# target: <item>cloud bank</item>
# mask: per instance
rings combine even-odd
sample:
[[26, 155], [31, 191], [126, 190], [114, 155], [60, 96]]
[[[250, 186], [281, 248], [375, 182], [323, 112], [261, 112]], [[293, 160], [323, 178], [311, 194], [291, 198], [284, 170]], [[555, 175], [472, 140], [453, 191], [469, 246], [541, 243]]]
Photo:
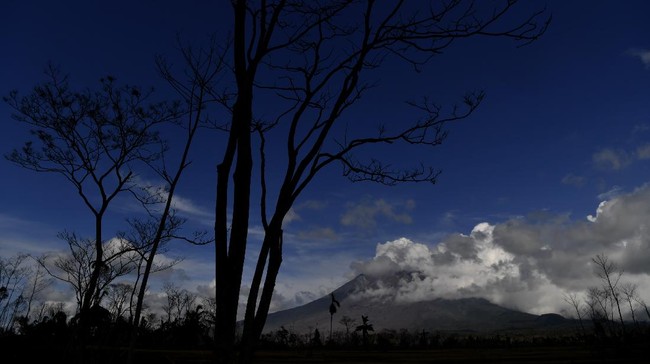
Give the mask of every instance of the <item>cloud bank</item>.
[[406, 302], [438, 298], [483, 297], [502, 305], [533, 313], [562, 312], [568, 308], [562, 297], [568, 292], [583, 293], [589, 286], [599, 285], [591, 259], [598, 254], [606, 254], [624, 270], [623, 281], [638, 284], [641, 297], [647, 300], [650, 296], [650, 233], [648, 226], [650, 219], [650, 186], [644, 186], [630, 193], [618, 195], [600, 203], [594, 215], [573, 221], [569, 216], [540, 213], [524, 218], [516, 218], [497, 224], [481, 223], [475, 226], [469, 235], [453, 234], [434, 245], [423, 244], [404, 238], [378, 244], [374, 259], [352, 263], [354, 273], [363, 273], [376, 282], [362, 296], [366, 299], [391, 300]]

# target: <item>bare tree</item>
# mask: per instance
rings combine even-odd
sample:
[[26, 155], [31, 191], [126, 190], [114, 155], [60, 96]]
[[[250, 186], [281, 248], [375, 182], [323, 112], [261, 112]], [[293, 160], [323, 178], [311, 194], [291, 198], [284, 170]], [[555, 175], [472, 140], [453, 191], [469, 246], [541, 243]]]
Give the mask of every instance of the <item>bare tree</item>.
[[[178, 123], [185, 133], [185, 138], [176, 169], [170, 170], [163, 154], [162, 165], [148, 164], [164, 182], [164, 186], [158, 190], [156, 202], [162, 205], [161, 211], [149, 210], [149, 214], [153, 219], [151, 225], [152, 230], [144, 229], [148, 236], [142, 235], [143, 229], [140, 229], [140, 240], [146, 240], [150, 245], [150, 249], [144, 260], [146, 262], [139, 290], [135, 313], [135, 322], [139, 322], [140, 314], [149, 277], [152, 271], [155, 257], [161, 245], [173, 238], [178, 238], [194, 244], [205, 244], [212, 242], [202, 233], [195, 234], [192, 238], [178, 236], [177, 231], [184, 222], [176, 216], [173, 207], [173, 197], [182, 177], [183, 173], [191, 163], [190, 153], [193, 142], [199, 127], [209, 124], [206, 109], [208, 104], [214, 101], [214, 89], [217, 79], [223, 68], [223, 59], [216, 46], [211, 44], [209, 48], [195, 50], [190, 47], [181, 47], [181, 53], [187, 66], [186, 79], [180, 79], [173, 74], [171, 67], [162, 56], [157, 58], [157, 66], [161, 75], [181, 97], [184, 105], [184, 123]], [[146, 206], [149, 201], [142, 201]]]
[[569, 293], [565, 294], [563, 298], [565, 302], [572, 306], [578, 319], [581, 330], [581, 334], [584, 336], [586, 333], [583, 321], [583, 308], [581, 303], [576, 293]]
[[53, 281], [53, 279], [47, 277], [47, 273], [40, 264], [34, 264], [32, 267], [32, 272], [30, 275], [30, 281], [29, 286], [26, 291], [26, 298], [27, 304], [26, 311], [24, 314], [25, 317], [29, 318], [32, 312], [32, 306], [39, 301], [38, 299], [40, 295]]
[[585, 302], [588, 308], [587, 312], [594, 326], [595, 334], [598, 336], [602, 336], [607, 335], [608, 332], [613, 335], [617, 331], [613, 328], [613, 324], [610, 319], [608, 300], [608, 292], [596, 287], [590, 287], [587, 291]]
[[47, 81], [37, 86], [26, 96], [20, 97], [16, 90], [3, 99], [15, 110], [14, 119], [33, 128], [32, 133], [37, 141], [27, 141], [21, 149], [14, 149], [6, 158], [17, 165], [34, 171], [54, 173], [63, 176], [73, 187], [91, 213], [94, 221], [93, 262], [84, 295], [78, 299], [82, 310], [88, 310], [100, 297], [100, 277], [105, 266], [103, 222], [107, 211], [117, 196], [125, 192], [133, 191], [135, 174], [134, 165], [139, 162], [151, 162], [159, 157], [164, 145], [154, 127], [178, 118], [177, 106], [165, 102], [155, 103], [149, 101], [151, 92], [132, 86], [118, 86], [113, 77], [101, 78], [101, 88], [95, 91], [90, 90], [76, 91], [71, 88], [67, 76], [61, 75], [58, 69], [50, 65], [46, 71]]
[[[195, 233], [192, 238], [182, 237], [177, 232], [185, 221], [177, 216], [173, 207], [173, 199], [182, 176], [191, 163], [190, 151], [198, 129], [210, 123], [206, 110], [209, 103], [214, 101], [214, 87], [223, 67], [223, 60], [216, 46], [212, 44], [208, 48], [195, 50], [190, 47], [180, 47], [187, 68], [186, 79], [180, 79], [173, 74], [171, 67], [163, 57], [157, 57], [157, 66], [161, 75], [182, 99], [184, 107], [183, 119], [179, 124], [184, 133], [184, 143], [176, 168], [170, 168], [163, 153], [162, 163], [157, 165], [149, 162], [149, 165], [163, 181], [163, 186], [159, 186], [153, 195], [154, 205], [159, 208], [147, 209], [151, 218], [147, 224], [140, 224], [138, 228], [138, 239], [150, 248], [142, 256], [144, 264], [138, 291], [134, 315], [134, 324], [130, 346], [128, 361], [130, 364], [133, 359], [133, 351], [137, 338], [138, 326], [150, 275], [155, 271], [154, 260], [159, 251], [169, 240], [176, 238], [195, 244], [206, 244], [212, 241], [206, 238], [204, 233]], [[141, 200], [144, 206], [148, 206], [152, 200]]]
[[648, 307], [648, 306], [644, 300], [637, 296], [636, 298], [635, 296], [635, 301], [641, 306], [642, 306], [645, 312], [648, 319], [649, 321], [650, 319], [650, 310]]
[[[167, 217], [167, 221], [165, 224], [165, 230], [158, 240], [158, 244], [152, 244], [156, 238], [160, 223], [158, 218], [152, 217], [143, 219], [137, 218], [126, 219], [130, 228], [128, 232], [119, 234], [122, 239], [132, 246], [132, 250], [130, 253], [133, 258], [135, 267], [133, 271], [135, 276], [129, 298], [129, 315], [130, 321], [135, 322], [139, 321], [144, 304], [144, 293], [140, 302], [139, 292], [146, 291], [146, 283], [143, 278], [148, 269], [148, 275], [169, 269], [180, 262], [182, 258], [176, 258], [157, 263], [154, 261], [155, 255], [167, 252], [167, 245], [174, 237], [177, 232], [183, 225], [184, 219], [179, 218], [172, 212]], [[136, 315], [139, 305], [140, 314]], [[153, 252], [155, 246], [156, 253]]]
[[620, 289], [622, 294], [627, 302], [629, 307], [632, 320], [634, 325], [638, 328], [638, 322], [636, 317], [635, 308], [636, 301], [637, 295], [637, 285], [629, 283], [626, 283], [621, 285]]
[[206, 320], [211, 327], [214, 326], [215, 322], [216, 306], [216, 301], [214, 297], [202, 297], [201, 300], [203, 308], [203, 311], [206, 312]]
[[621, 294], [619, 285], [622, 274], [622, 272], [613, 261], [612, 263], [607, 256], [602, 253], [591, 259], [596, 266], [597, 271], [596, 273], [603, 282], [603, 288], [612, 305], [617, 311], [620, 324], [624, 335], [625, 333], [625, 325], [621, 309], [620, 298], [620, 294]]
[[0, 257], [0, 333], [12, 331], [15, 319], [24, 312], [27, 306], [27, 301], [25, 297], [30, 276], [32, 270], [26, 264], [28, 256], [25, 254], [19, 254], [10, 258]]
[[[84, 299], [88, 296], [88, 291], [92, 289], [91, 280], [96, 261], [93, 256], [95, 245], [93, 240], [78, 237], [75, 233], [63, 232], [58, 236], [67, 243], [69, 248], [69, 253], [56, 256], [47, 255], [37, 258], [37, 262], [52, 277], [70, 285], [75, 293], [77, 304], [77, 312], [82, 312]], [[135, 268], [133, 247], [123, 239], [116, 238], [102, 245], [103, 261], [94, 289], [105, 293], [106, 288], [116, 279], [132, 272]], [[93, 299], [93, 305], [99, 305], [102, 295]]]
[[349, 341], [350, 330], [351, 326], [352, 328], [356, 322], [356, 320], [346, 315], [345, 315], [340, 319], [339, 323], [340, 323], [345, 326], [346, 330], [346, 340]]
[[106, 305], [114, 320], [117, 320], [124, 317], [129, 309], [129, 300], [130, 294], [133, 290], [133, 286], [127, 283], [119, 282], [117, 283], [113, 283], [109, 285], [104, 298], [106, 301]]
[[[341, 0], [325, 1], [253, 1], [237, 0], [232, 2], [234, 13], [231, 68], [235, 76], [236, 90], [220, 99], [231, 110], [231, 122], [222, 128], [228, 132], [228, 141], [221, 161], [217, 168], [217, 191], [215, 212], [217, 331], [216, 339], [220, 361], [229, 362], [234, 348], [238, 305], [247, 246], [251, 206], [253, 151], [252, 130], [260, 138], [257, 165], [260, 177], [260, 207], [264, 236], [249, 291], [244, 318], [242, 361], [249, 361], [265, 324], [282, 258], [283, 246], [283, 220], [300, 195], [321, 171], [332, 165], [341, 164], [345, 176], [354, 181], [371, 181], [389, 185], [405, 182], [435, 182], [440, 172], [430, 166], [394, 167], [376, 158], [364, 160], [357, 155], [371, 147], [388, 147], [401, 144], [434, 148], [446, 138], [445, 124], [468, 117], [483, 100], [484, 92], [470, 93], [464, 97], [460, 106], [451, 107], [448, 112], [432, 102], [412, 103], [423, 115], [422, 119], [378, 128], [377, 132], [360, 135], [337, 134], [342, 115], [373, 85], [366, 78], [367, 71], [377, 69], [389, 57], [396, 57], [419, 69], [453, 42], [476, 36], [511, 38], [525, 45], [535, 40], [545, 31], [550, 19], [541, 10], [514, 22], [506, 16], [518, 1], [506, 0], [493, 8], [474, 1], [393, 1], [389, 2]], [[275, 191], [267, 191], [267, 144], [276, 141], [286, 151], [281, 168], [279, 163], [272, 164], [284, 174]], [[276, 97], [277, 115], [263, 119], [254, 113], [254, 95], [265, 92]], [[270, 205], [267, 196], [274, 196], [276, 202]]]
[[65, 304], [62, 302], [48, 303], [50, 302], [45, 302], [41, 304], [41, 305], [36, 316], [34, 321], [41, 322], [47, 317], [52, 318], [57, 314], [55, 313], [61, 312], [65, 313]]
[[166, 323], [169, 324], [173, 322], [177, 317], [173, 316], [177, 308], [180, 294], [180, 289], [174, 285], [170, 282], [165, 282], [163, 289], [166, 298], [166, 302], [162, 308], [164, 313], [166, 317]]
[[166, 282], [163, 289], [166, 295], [167, 303], [162, 307], [167, 317], [167, 323], [179, 323], [187, 313], [196, 309], [197, 299], [197, 295], [190, 292], [185, 289], [182, 289], [170, 282]]

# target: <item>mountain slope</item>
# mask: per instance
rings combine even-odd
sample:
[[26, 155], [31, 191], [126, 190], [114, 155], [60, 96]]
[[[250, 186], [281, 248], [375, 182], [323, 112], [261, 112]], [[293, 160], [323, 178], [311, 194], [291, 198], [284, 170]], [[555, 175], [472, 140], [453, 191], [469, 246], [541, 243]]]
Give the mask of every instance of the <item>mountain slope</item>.
[[[484, 332], [510, 330], [528, 330], [562, 328], [571, 327], [572, 321], [553, 314], [553, 320], [548, 319], [549, 315], [540, 316], [509, 309], [492, 303], [482, 298], [445, 299], [441, 298], [425, 301], [400, 303], [393, 300], [375, 300], [364, 297], [363, 293], [374, 283], [365, 276], [361, 275], [332, 292], [341, 304], [333, 319], [333, 330], [346, 330], [339, 320], [344, 316], [355, 319], [358, 325], [361, 320], [361, 315], [367, 315], [375, 330], [390, 329], [398, 330], [402, 328], [417, 331], [423, 330], [431, 331]], [[330, 317], [329, 308], [332, 299], [328, 295], [301, 306], [269, 314], [264, 332], [277, 330], [282, 326], [295, 332], [305, 333], [317, 328], [322, 332], [329, 332]]]

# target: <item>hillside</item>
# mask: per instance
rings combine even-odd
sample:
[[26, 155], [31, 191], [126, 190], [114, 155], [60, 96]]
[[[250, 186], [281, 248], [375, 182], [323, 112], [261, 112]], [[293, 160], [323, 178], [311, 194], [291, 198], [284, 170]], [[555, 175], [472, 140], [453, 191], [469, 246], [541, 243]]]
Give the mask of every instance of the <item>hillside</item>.
[[[375, 283], [365, 276], [361, 275], [332, 292], [341, 305], [333, 317], [333, 330], [346, 330], [339, 320], [345, 315], [356, 320], [355, 326], [360, 323], [362, 314], [368, 317], [375, 330], [390, 329], [408, 329], [414, 331], [447, 331], [473, 333], [507, 331], [549, 330], [575, 327], [572, 321], [555, 314], [535, 315], [510, 309], [494, 304], [483, 298], [437, 299], [418, 302], [398, 302], [394, 300], [376, 300], [364, 296], [364, 292]], [[330, 321], [329, 307], [332, 299], [328, 295], [301, 306], [269, 314], [264, 332], [277, 330], [282, 326], [295, 332], [307, 332], [317, 328], [322, 332], [328, 332]]]

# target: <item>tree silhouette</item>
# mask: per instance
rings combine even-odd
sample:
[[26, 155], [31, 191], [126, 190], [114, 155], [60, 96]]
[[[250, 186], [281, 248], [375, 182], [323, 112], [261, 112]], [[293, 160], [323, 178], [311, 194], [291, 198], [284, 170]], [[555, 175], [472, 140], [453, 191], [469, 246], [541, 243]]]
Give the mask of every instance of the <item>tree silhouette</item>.
[[164, 102], [152, 103], [147, 100], [151, 92], [132, 86], [118, 86], [114, 77], [101, 78], [99, 90], [74, 91], [70, 86], [68, 77], [51, 64], [46, 71], [47, 81], [35, 87], [31, 93], [22, 97], [14, 90], [3, 100], [16, 111], [12, 118], [31, 127], [36, 141], [28, 141], [19, 149], [15, 149], [5, 157], [17, 165], [34, 171], [60, 174], [71, 184], [94, 217], [94, 261], [84, 294], [81, 298], [81, 310], [88, 310], [98, 302], [101, 293], [98, 286], [105, 264], [103, 230], [104, 217], [118, 195], [135, 191], [135, 164], [152, 162], [161, 156], [164, 145], [154, 127], [177, 119], [179, 110], [174, 104]]
[[428, 345], [428, 338], [429, 332], [424, 329], [423, 328], [419, 336], [419, 345], [423, 347], [429, 346]]
[[[411, 103], [423, 114], [420, 120], [395, 123], [389, 127], [379, 126], [376, 133], [349, 135], [340, 118], [373, 84], [365, 78], [366, 73], [381, 66], [388, 57], [397, 57], [418, 70], [453, 42], [475, 36], [506, 37], [527, 45], [544, 33], [550, 19], [541, 10], [514, 22], [507, 15], [518, 1], [507, 0], [494, 7], [475, 9], [475, 1], [427, 2], [408, 3], [404, 1], [385, 2], [344, 0], [316, 2], [284, 0], [256, 2], [233, 0], [232, 65], [236, 88], [219, 99], [231, 113], [230, 122], [222, 127], [229, 137], [217, 170], [215, 220], [216, 290], [217, 312], [216, 343], [220, 361], [230, 362], [234, 350], [240, 293], [247, 247], [252, 198], [253, 166], [259, 167], [259, 205], [264, 235], [248, 293], [241, 343], [242, 350], [241, 361], [250, 361], [265, 324], [282, 260], [284, 218], [301, 194], [325, 167], [340, 164], [343, 174], [352, 181], [371, 181], [387, 185], [409, 182], [435, 182], [440, 172], [430, 166], [394, 167], [376, 158], [359, 159], [357, 154], [377, 146], [388, 147], [402, 144], [425, 147], [436, 147], [448, 136], [444, 128], [447, 123], [467, 118], [478, 106], [485, 95], [481, 92], [471, 93], [462, 98], [462, 104], [446, 110], [431, 102]], [[273, 168], [285, 176], [277, 183], [267, 185], [267, 144], [275, 141], [277, 149], [287, 151], [281, 163], [273, 163]], [[275, 97], [278, 113], [264, 118], [255, 114], [257, 94]], [[259, 137], [258, 157], [254, 164], [252, 133]], [[268, 205], [267, 196], [275, 197], [275, 205]], [[267, 191], [268, 186], [279, 186], [273, 191]]]
[[638, 326], [639, 327], [635, 311], [634, 304], [636, 303], [635, 299], [637, 295], [637, 285], [629, 283], [621, 284], [621, 292], [628, 304], [630, 310], [631, 318], [633, 323], [638, 330]]
[[346, 340], [349, 340], [350, 327], [352, 327], [356, 321], [356, 320], [348, 316], [344, 315], [340, 320], [339, 322], [346, 327]]
[[334, 293], [331, 293], [331, 303], [329, 307], [330, 319], [330, 331], [329, 340], [331, 344], [332, 336], [332, 329], [333, 315], [337, 312], [337, 308], [340, 307], [340, 303], [335, 299]]
[[311, 342], [314, 347], [318, 347], [322, 345], [321, 337], [318, 329], [317, 327], [314, 331], [313, 337]]
[[606, 298], [614, 303], [614, 307], [616, 308], [623, 335], [625, 335], [625, 324], [621, 310], [620, 297], [621, 294], [619, 284], [622, 274], [622, 272], [613, 261], [612, 263], [607, 256], [603, 254], [597, 254], [591, 261], [596, 265], [597, 271], [597, 276], [603, 281], [603, 294]]
[[576, 293], [564, 294], [563, 298], [565, 302], [571, 305], [575, 312], [578, 320], [582, 335], [584, 336], [586, 333], [585, 328], [583, 322], [583, 311], [582, 306], [580, 302]]
[[[594, 273], [601, 281], [600, 286], [594, 286], [587, 288], [583, 307], [578, 300], [575, 294], [565, 296], [565, 301], [573, 306], [578, 317], [587, 316], [591, 319], [593, 326], [593, 334], [599, 340], [608, 340], [612, 338], [632, 342], [639, 333], [641, 325], [635, 310], [642, 307], [650, 318], [650, 311], [644, 301], [639, 298], [636, 284], [622, 282], [623, 270], [605, 254], [598, 254], [590, 260], [594, 265]], [[629, 327], [625, 317], [630, 317], [634, 327]], [[630, 313], [624, 313], [626, 301]]]
[[27, 307], [27, 283], [32, 272], [25, 263], [28, 257], [26, 254], [19, 254], [14, 257], [8, 258], [0, 257], [0, 334], [7, 332], [11, 332], [15, 319], [25, 311]]
[[[157, 174], [164, 182], [164, 186], [159, 189], [158, 199], [153, 200], [163, 205], [162, 212], [156, 214], [150, 210], [149, 213], [152, 218], [149, 222], [151, 229], [142, 229], [138, 231], [141, 243], [150, 247], [144, 257], [145, 267], [137, 298], [134, 316], [134, 322], [139, 322], [142, 310], [149, 277], [154, 270], [154, 259], [160, 247], [173, 238], [181, 238], [176, 234], [177, 230], [183, 222], [175, 216], [172, 203], [174, 195], [184, 172], [191, 162], [190, 153], [198, 128], [206, 124], [206, 108], [216, 77], [220, 74], [223, 67], [223, 60], [216, 52], [216, 48], [194, 50], [188, 47], [181, 47], [181, 52], [189, 69], [186, 73], [186, 79], [180, 79], [174, 76], [170, 65], [161, 56], [157, 60], [157, 67], [162, 76], [181, 97], [184, 105], [184, 122], [180, 125], [183, 129], [185, 138], [179, 160], [175, 169], [168, 169], [166, 162], [160, 166], [150, 165]], [[138, 330], [136, 324], [133, 329], [129, 352], [128, 363], [133, 362], [133, 351]], [[211, 242], [200, 235], [195, 234], [192, 239], [182, 238], [182, 239], [194, 244], [204, 244]], [[142, 201], [145, 206], [151, 201]]]
[[[83, 306], [84, 299], [91, 288], [91, 278], [95, 269], [95, 244], [93, 240], [79, 237], [75, 234], [64, 231], [56, 236], [67, 242], [69, 254], [54, 256], [46, 254], [36, 259], [37, 263], [52, 277], [71, 286], [74, 292], [77, 303], [77, 311], [84, 311]], [[96, 291], [105, 293], [108, 286], [116, 279], [132, 272], [135, 268], [133, 257], [126, 253], [132, 252], [131, 246], [123, 240], [117, 238], [114, 242], [102, 244], [103, 263], [95, 284]], [[98, 297], [93, 299], [93, 305], [99, 304], [102, 294]], [[90, 317], [90, 315], [83, 315], [80, 317]]]
[[362, 338], [364, 346], [368, 346], [368, 334], [370, 331], [374, 331], [373, 325], [369, 323], [369, 321], [368, 316], [366, 316], [362, 315], [362, 324], [356, 327], [355, 332], [361, 331], [362, 333]]

